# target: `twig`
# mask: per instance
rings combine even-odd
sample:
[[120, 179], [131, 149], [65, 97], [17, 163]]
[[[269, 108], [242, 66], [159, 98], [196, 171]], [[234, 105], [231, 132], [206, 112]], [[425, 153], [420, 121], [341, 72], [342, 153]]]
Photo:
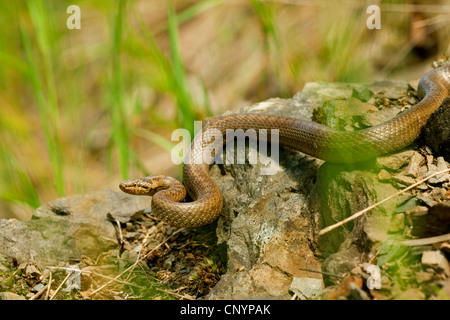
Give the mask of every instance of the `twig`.
[[194, 300], [196, 299], [188, 295], [183, 295], [167, 290], [166, 290], [159, 288], [155, 288], [156, 290], [169, 294], [185, 299], [190, 300]]
[[329, 276], [340, 278], [341, 278], [342, 280], [343, 276], [341, 276], [331, 273], [315, 270], [311, 269], [303, 268], [299, 268], [299, 270], [300, 270], [313, 273], [317, 273]]
[[64, 284], [65, 284], [68, 279], [72, 274], [74, 272], [70, 272], [66, 277], [61, 283], [53, 294], [50, 298], [50, 300], [54, 300], [53, 299], [59, 291]]
[[423, 183], [429, 179], [437, 175], [445, 173], [450, 171], [450, 169], [446, 169], [435, 173], [427, 177], [396, 193], [375, 204], [368, 207], [360, 211], [341, 221], [337, 223], [320, 230], [319, 235], [322, 235], [346, 223], [355, 219], [385, 202], [411, 189]]
[[133, 264], [131, 269], [126, 279], [127, 280], [129, 279], [133, 272], [136, 266], [139, 262], [140, 261], [140, 257], [142, 249], [141, 247], [141, 250], [139, 250], [137, 257], [134, 263]]
[[45, 295], [44, 300], [48, 300], [49, 294], [51, 288], [51, 284], [53, 280], [52, 278], [52, 274], [51, 270], [49, 270], [50, 274], [49, 275], [49, 284], [47, 288], [46, 294]]
[[419, 246], [432, 244], [446, 241], [450, 241], [450, 233], [443, 235], [425, 238], [418, 239], [414, 239], [402, 241], [402, 244], [406, 246]]
[[115, 279], [115, 278], [90, 270], [84, 270], [82, 269], [80, 270], [72, 268], [64, 267], [50, 267], [48, 268], [55, 269], [64, 270], [75, 271], [80, 272], [86, 274], [86, 273], [92, 275], [97, 276], [120, 283], [127, 285], [136, 287], [141, 288], [145, 288], [143, 287], [124, 280]]

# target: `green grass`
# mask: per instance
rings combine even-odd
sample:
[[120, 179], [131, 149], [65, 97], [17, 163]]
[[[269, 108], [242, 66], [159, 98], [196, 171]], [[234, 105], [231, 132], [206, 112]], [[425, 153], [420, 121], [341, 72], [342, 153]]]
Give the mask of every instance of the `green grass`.
[[[375, 61], [392, 71], [399, 65], [388, 60], [402, 47], [407, 47], [409, 13], [384, 10], [381, 31], [368, 31], [365, 25], [365, 6], [350, 1], [336, 5], [333, 1], [314, 2], [295, 5], [271, 1], [239, 1], [231, 3], [223, 0], [177, 1], [165, 0], [158, 7], [140, 0], [94, 1], [81, 0], [77, 4], [81, 9], [81, 30], [68, 30], [66, 8], [73, 3], [68, 0], [20, 0], [0, 2], [0, 106], [0, 198], [3, 204], [12, 208], [18, 204], [34, 207], [60, 196], [105, 188], [116, 188], [121, 179], [141, 174], [160, 173], [150, 160], [155, 152], [169, 152], [173, 144], [170, 140], [170, 131], [181, 127], [193, 132], [193, 121], [218, 114], [227, 109], [277, 96], [288, 97], [300, 90], [305, 82], [318, 80], [335, 81], [367, 81], [372, 79]], [[443, 42], [448, 38], [448, 28], [435, 25]], [[409, 60], [395, 58], [406, 66]], [[439, 43], [441, 50], [449, 44]], [[377, 47], [382, 54], [376, 57]]]
[[109, 112], [111, 116], [111, 123], [113, 142], [118, 151], [119, 172], [123, 179], [128, 178], [129, 162], [129, 134], [127, 116], [125, 108], [125, 103], [124, 99], [125, 93], [123, 85], [123, 77], [121, 57], [122, 48], [123, 26], [124, 15], [126, 16], [126, 0], [120, 0], [116, 2], [117, 6], [112, 28], [112, 42], [111, 57], [112, 67], [109, 90]]
[[31, 40], [24, 26], [24, 22], [21, 22], [20, 31], [21, 38], [25, 51], [26, 60], [29, 68], [26, 77], [30, 80], [38, 108], [41, 121], [41, 126], [45, 136], [45, 140], [48, 154], [50, 158], [55, 187], [59, 196], [65, 195], [65, 186], [63, 172], [64, 161], [59, 134], [60, 122], [58, 100], [54, 72], [54, 65], [58, 63], [57, 56], [57, 48], [54, 40], [54, 36], [49, 25], [49, 21], [53, 21], [53, 17], [43, 1], [39, 0], [31, 0], [27, 2], [27, 7], [29, 11], [33, 29], [35, 30], [37, 53], [33, 51]]
[[176, 98], [176, 105], [178, 112], [178, 116], [179, 122], [193, 135], [193, 127], [195, 116], [191, 98], [190, 97], [186, 84], [185, 76], [185, 72], [180, 52], [178, 34], [178, 25], [177, 18], [170, 0], [166, 0], [168, 23], [168, 30], [170, 42], [170, 55], [173, 75], [172, 80], [172, 85]]

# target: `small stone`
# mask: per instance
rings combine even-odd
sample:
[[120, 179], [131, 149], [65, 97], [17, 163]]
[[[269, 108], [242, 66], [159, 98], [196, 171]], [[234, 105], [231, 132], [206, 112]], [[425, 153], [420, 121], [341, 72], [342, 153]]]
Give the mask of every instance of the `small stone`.
[[436, 165], [437, 167], [437, 171], [441, 171], [445, 170], [449, 168], [448, 164], [444, 159], [443, 157], [439, 157], [435, 160], [437, 161]]
[[393, 170], [397, 170], [404, 166], [409, 160], [411, 158], [415, 151], [411, 150], [408, 150], [401, 152], [387, 156], [378, 157], [376, 161], [377, 161], [377, 166], [381, 168], [389, 169]]
[[170, 269], [172, 267], [173, 263], [175, 260], [176, 259], [174, 255], [172, 254], [170, 254], [165, 260], [163, 263], [163, 267], [166, 269]]
[[425, 183], [423, 183], [418, 186], [416, 188], [421, 191], [425, 191], [431, 188]]
[[431, 193], [434, 198], [436, 198], [444, 200], [446, 198], [447, 190], [444, 188], [435, 187], [437, 188], [433, 188], [432, 193]]
[[378, 173], [378, 179], [381, 181], [386, 181], [391, 179], [391, 175], [387, 170], [383, 169]]
[[428, 173], [428, 169], [426, 165], [422, 165], [419, 169], [418, 178], [419, 176], [422, 180]]
[[[437, 185], [446, 182], [450, 181], [450, 174], [446, 173], [442, 173], [442, 174], [437, 175], [429, 179], [428, 180], [427, 182], [432, 185]], [[427, 175], [428, 176], [429, 176], [439, 171], [429, 171]]]
[[414, 184], [416, 182], [414, 178], [409, 177], [402, 174], [399, 174], [394, 176], [391, 178], [395, 181], [408, 186]]
[[450, 275], [450, 266], [448, 261], [445, 256], [440, 252], [442, 251], [424, 251], [422, 255], [422, 263], [430, 266], [444, 272], [444, 273], [448, 278]]
[[290, 290], [297, 294], [298, 297], [302, 300], [313, 299], [319, 297], [322, 292], [323, 284], [321, 279], [311, 278], [302, 278], [294, 277], [290, 286]]
[[437, 166], [433, 164], [434, 158], [432, 155], [426, 155], [426, 159], [428, 170], [428, 171], [432, 171], [435, 172], [437, 168]]
[[41, 272], [33, 265], [27, 265], [26, 269], [25, 270], [26, 275], [31, 277], [35, 277], [36, 278], [40, 276]]
[[428, 197], [424, 196], [416, 196], [416, 198], [418, 198], [420, 200], [429, 207], [433, 207], [435, 205], [439, 203], [435, 201]]
[[414, 152], [406, 169], [402, 172], [403, 175], [408, 177], [417, 178], [419, 171], [420, 166], [424, 164], [425, 163], [425, 159], [420, 153], [416, 152]]
[[41, 283], [38, 283], [38, 284], [34, 286], [31, 290], [31, 291], [36, 293], [37, 292], [38, 292], [45, 287], [45, 285]]
[[26, 298], [22, 296], [12, 292], [0, 292], [0, 300], [26, 300]]
[[142, 233], [136, 232], [129, 232], [125, 234], [124, 237], [130, 241], [133, 241], [138, 239], [141, 234]]

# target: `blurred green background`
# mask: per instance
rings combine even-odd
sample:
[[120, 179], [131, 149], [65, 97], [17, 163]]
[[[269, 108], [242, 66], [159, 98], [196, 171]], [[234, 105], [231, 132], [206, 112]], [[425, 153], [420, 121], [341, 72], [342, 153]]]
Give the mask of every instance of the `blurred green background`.
[[[450, 6], [449, 1], [378, 1], [316, 1], [312, 0], [268, 1], [251, 0], [155, 1], [122, 0], [108, 1], [19, 0], [0, 2], [0, 217], [30, 218], [34, 208], [57, 197], [107, 188], [116, 189], [122, 179], [153, 173], [171, 174], [179, 177], [179, 170], [170, 159], [171, 131], [181, 127], [192, 130], [194, 121], [222, 113], [227, 110], [273, 97], [290, 97], [311, 81], [334, 81], [366, 82], [381, 79], [416, 79], [429, 69], [432, 59], [448, 51]], [[366, 22], [370, 15], [365, 10], [374, 3], [381, 7], [381, 30], [368, 30]], [[74, 4], [81, 8], [81, 30], [69, 30], [65, 24], [70, 15], [66, 11], [68, 6]]]

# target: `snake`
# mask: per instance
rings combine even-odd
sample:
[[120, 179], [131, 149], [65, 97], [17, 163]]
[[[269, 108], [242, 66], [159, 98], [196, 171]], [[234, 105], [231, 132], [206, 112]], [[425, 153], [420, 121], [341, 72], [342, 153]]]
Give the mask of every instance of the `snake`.
[[[399, 150], [411, 144], [418, 136], [430, 116], [450, 94], [450, 62], [441, 60], [441, 64], [424, 74], [420, 79], [417, 91], [418, 103], [387, 121], [378, 125], [350, 132], [335, 130], [313, 121], [280, 116], [263, 113], [255, 114], [241, 113], [219, 116], [206, 124], [192, 141], [183, 166], [183, 183], [172, 177], [158, 174], [142, 178], [123, 181], [119, 186], [122, 191], [131, 194], [152, 196], [151, 207], [151, 214], [176, 227], [197, 227], [209, 224], [218, 218], [223, 208], [223, 200], [220, 190], [209, 174], [210, 163], [204, 161], [201, 152], [211, 144], [223, 143], [211, 135], [212, 129], [219, 130], [224, 137], [228, 129], [254, 129], [257, 133], [261, 130], [278, 130], [279, 144], [329, 162], [338, 163], [349, 163], [362, 161]], [[192, 201], [184, 201], [188, 192]]]

